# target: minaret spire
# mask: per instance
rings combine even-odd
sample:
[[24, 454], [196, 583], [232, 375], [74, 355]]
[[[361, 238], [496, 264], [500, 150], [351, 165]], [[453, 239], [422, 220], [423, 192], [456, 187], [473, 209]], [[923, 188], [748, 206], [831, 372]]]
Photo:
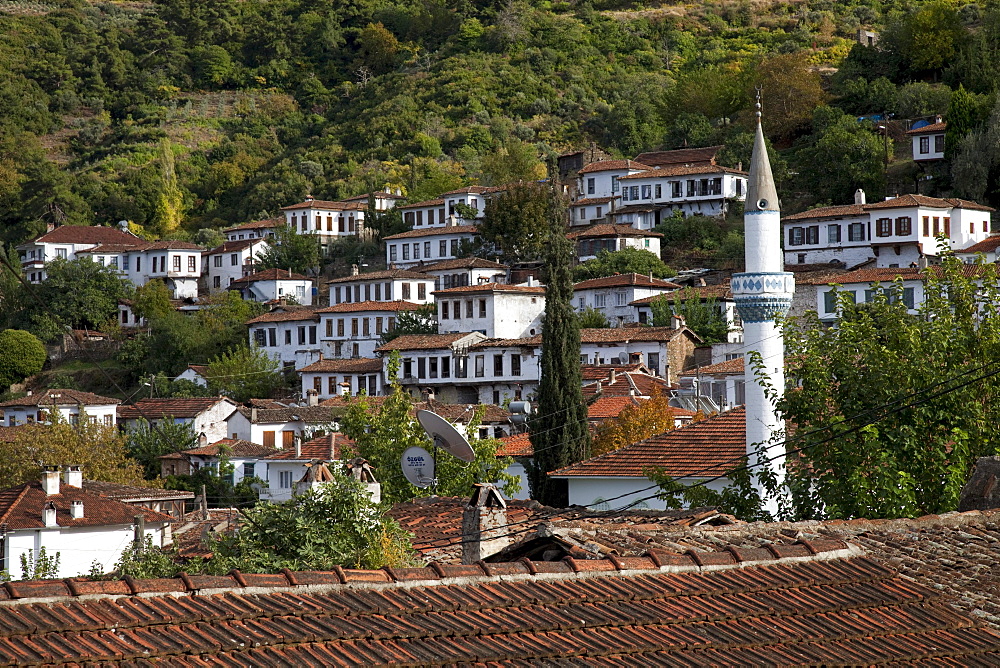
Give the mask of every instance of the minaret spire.
[[[761, 88], [757, 87], [756, 128], [744, 209], [745, 229], [745, 272], [732, 275], [731, 284], [738, 312], [743, 321], [744, 345], [748, 358], [754, 353], [758, 354], [763, 367], [758, 372], [749, 364], [745, 365], [747, 377], [745, 386], [747, 431], [746, 442], [748, 463], [754, 474], [769, 468], [780, 483], [783, 477], [784, 445], [778, 442], [784, 427], [775, 410], [774, 397], [767, 394], [768, 386], [780, 396], [784, 390], [784, 349], [782, 332], [777, 320], [788, 312], [794, 290], [794, 276], [785, 272], [781, 243], [781, 225], [779, 203], [761, 124]], [[764, 507], [772, 513], [777, 510], [777, 499], [769, 498], [758, 483], [757, 488], [767, 502]]]

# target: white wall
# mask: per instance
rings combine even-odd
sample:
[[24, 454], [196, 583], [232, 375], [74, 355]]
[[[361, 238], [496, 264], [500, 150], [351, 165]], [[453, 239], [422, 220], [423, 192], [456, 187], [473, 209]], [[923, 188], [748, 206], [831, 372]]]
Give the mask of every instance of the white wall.
[[[653, 484], [650, 479], [639, 477], [617, 478], [580, 477], [569, 479], [569, 505], [595, 506], [592, 510], [617, 510], [639, 499], [645, 499], [632, 508], [643, 509], [666, 510], [665, 502], [657, 498], [646, 499], [657, 491], [648, 489]], [[720, 492], [728, 483], [728, 479], [720, 479], [707, 484], [707, 488]], [[695, 479], [679, 479], [682, 484], [692, 484]], [[600, 505], [605, 499], [612, 499], [604, 505]]]
[[[4, 409], [6, 426], [20, 425], [38, 421], [39, 412], [46, 413], [52, 411], [52, 405], [42, 406], [8, 407]], [[91, 421], [110, 426], [117, 424], [117, 405], [86, 406], [82, 409]], [[79, 419], [80, 407], [76, 405], [59, 405], [57, 409], [62, 419], [71, 423]]]
[[[53, 557], [58, 553], [60, 557], [59, 569], [55, 578], [66, 578], [89, 574], [95, 560], [105, 573], [111, 570], [120, 558], [122, 551], [130, 546], [134, 537], [134, 527], [130, 525], [101, 527], [56, 527], [40, 529], [24, 529], [9, 531], [4, 542], [5, 548], [5, 563], [13, 578], [22, 579], [21, 555], [29, 553], [36, 559], [40, 548], [45, 547], [47, 557]], [[164, 538], [164, 524], [146, 524], [145, 535], [151, 537], [154, 546], [162, 547]], [[84, 514], [88, 510], [84, 504]]]

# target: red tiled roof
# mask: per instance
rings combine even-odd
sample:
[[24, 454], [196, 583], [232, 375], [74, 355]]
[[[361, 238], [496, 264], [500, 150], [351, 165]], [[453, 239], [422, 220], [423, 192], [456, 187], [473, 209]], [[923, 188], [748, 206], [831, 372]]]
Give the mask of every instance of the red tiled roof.
[[383, 191], [375, 191], [377, 192], [367, 193], [346, 198], [342, 201], [350, 202], [355, 201], [367, 201], [369, 197], [373, 196], [379, 199], [405, 199], [404, 196], [389, 192]]
[[685, 553], [657, 550], [635, 557], [450, 565], [365, 571], [345, 568], [329, 572], [283, 572], [276, 574], [183, 575], [166, 579], [113, 581], [70, 580], [7, 582], [0, 589], [0, 651], [10, 664], [169, 663], [173, 665], [569, 665], [990, 665], [1000, 649], [1000, 635], [978, 618], [950, 608], [948, 594], [902, 577], [881, 561], [863, 556], [860, 549], [839, 539], [818, 538], [718, 549], [691, 550]]
[[[596, 395], [604, 397], [618, 397], [635, 395], [645, 397], [650, 397], [656, 394], [665, 393], [670, 387], [666, 380], [648, 373], [629, 371], [616, 374], [615, 382], [610, 382], [610, 374], [599, 381], [587, 382], [583, 387], [583, 393], [586, 398]], [[598, 391], [598, 382], [600, 382], [600, 391]]]
[[[902, 268], [887, 268], [873, 267], [849, 272], [827, 279], [822, 283], [829, 284], [876, 283], [885, 283], [892, 282], [898, 278], [905, 280], [924, 280], [927, 271], [939, 272], [939, 268], [931, 267], [926, 270], [908, 267]], [[990, 265], [962, 264], [961, 269], [962, 274], [969, 278], [975, 278], [995, 271], [995, 267]]]
[[442, 196], [462, 194], [487, 194], [502, 191], [504, 188], [490, 186], [472, 185], [453, 190], [443, 193]]
[[622, 170], [648, 170], [652, 168], [645, 164], [631, 160], [606, 160], [591, 163], [585, 166], [578, 171], [579, 174], [583, 174], [595, 172]]
[[330, 373], [349, 374], [382, 372], [382, 360], [369, 358], [353, 358], [351, 359], [323, 359], [299, 369], [299, 373]]
[[609, 378], [612, 369], [618, 373], [622, 373], [630, 371], [648, 371], [645, 366], [639, 363], [624, 364], [626, 365], [614, 364], [606, 364], [602, 365], [594, 364], [587, 364], [581, 365], [582, 378], [584, 382]]
[[210, 444], [203, 446], [186, 449], [172, 454], [184, 457], [192, 456], [215, 457], [225, 451], [227, 455], [239, 457], [265, 457], [273, 452], [275, 448], [241, 439], [234, 439], [226, 438]]
[[395, 207], [400, 210], [436, 206], [444, 205], [445, 200], [440, 198], [435, 199], [427, 200], [409, 204], [399, 206]]
[[221, 402], [229, 403], [234, 411], [237, 407], [228, 399], [224, 397], [202, 397], [198, 398], [151, 398], [141, 399], [133, 405], [122, 405], [117, 408], [118, 419], [158, 419], [169, 416], [175, 418], [193, 418]]
[[987, 253], [995, 251], [1000, 245], [1000, 235], [991, 235], [985, 239], [962, 250], [956, 251], [958, 253], [964, 254]]
[[743, 176], [747, 176], [748, 172], [716, 165], [671, 165], [660, 168], [657, 168], [644, 172], [622, 176], [620, 180], [628, 180], [648, 178], [666, 178], [680, 176], [710, 174], [733, 174]]
[[744, 357], [741, 357], [702, 367], [700, 369], [687, 371], [680, 374], [682, 376], [713, 375], [739, 375], [745, 373]]
[[233, 241], [226, 241], [221, 245], [206, 251], [202, 255], [210, 255], [235, 252], [240, 251], [258, 244], [267, 243], [265, 238], [258, 237], [250, 239], [244, 239]]
[[238, 411], [253, 424], [282, 424], [292, 422], [302, 422], [306, 424], [325, 426], [335, 422], [341, 413], [333, 408], [323, 405], [312, 406], [304, 405], [302, 406], [291, 406], [280, 408], [259, 408], [255, 411], [250, 407], [239, 407]]
[[866, 205], [860, 204], [853, 204], [849, 205], [829, 206], [816, 208], [783, 217], [782, 221], [787, 221], [824, 218], [851, 216], [860, 216], [866, 214]]
[[255, 282], [273, 280], [288, 280], [313, 281], [308, 277], [285, 269], [269, 268], [254, 273], [248, 276], [242, 277], [233, 281], [231, 285], [243, 284], [247, 284]]
[[58, 406], [77, 405], [96, 406], [119, 405], [121, 400], [102, 396], [87, 392], [68, 389], [46, 389], [45, 391], [20, 398], [0, 402], [0, 408], [5, 407], [51, 406], [54, 404]]
[[592, 198], [584, 198], [574, 201], [569, 204], [570, 207], [604, 204], [614, 201], [617, 198], [611, 197], [594, 197]]
[[612, 396], [608, 397], [602, 396], [588, 406], [588, 419], [593, 420], [601, 420], [615, 418], [627, 407], [639, 405], [642, 400], [632, 396]]
[[84, 491], [127, 503], [129, 502], [152, 501], [186, 500], [195, 498], [195, 493], [188, 491], [167, 489], [152, 487], [140, 487], [104, 481], [84, 480], [83, 485]]
[[250, 222], [223, 230], [224, 233], [243, 230], [258, 229], [272, 229], [286, 224], [286, 219], [282, 216], [278, 217]]
[[318, 321], [317, 307], [307, 306], [281, 306], [281, 307], [251, 319], [246, 322], [247, 325], [272, 322], [284, 322], [306, 320], [314, 320]]
[[[50, 501], [55, 505], [57, 513], [57, 524], [61, 527], [91, 527], [129, 525], [133, 523], [135, 515], [143, 515], [148, 523], [168, 523], [173, 520], [170, 516], [103, 496], [61, 483], [59, 495], [46, 495], [39, 481], [34, 481], [0, 491], [0, 524], [5, 524], [9, 530], [28, 529], [44, 529], [43, 508]], [[84, 517], [75, 519], [70, 516], [70, 506], [73, 501], [82, 501], [84, 505]]]
[[499, 439], [502, 444], [496, 451], [496, 457], [509, 457], [520, 458], [533, 456], [533, 446], [530, 440], [530, 433], [525, 433], [512, 435]]
[[400, 336], [376, 348], [374, 352], [386, 352], [394, 350], [403, 351], [425, 349], [437, 349], [448, 348], [456, 342], [470, 335], [469, 333], [459, 333], [416, 335], [406, 335]]
[[419, 309], [422, 305], [406, 301], [398, 300], [393, 301], [368, 301], [343, 303], [318, 309], [316, 313], [346, 313], [383, 311], [390, 312], [413, 310]]
[[486, 293], [494, 293], [498, 292], [515, 293], [545, 294], [546, 288], [542, 286], [515, 285], [491, 282], [475, 285], [461, 286], [434, 291], [433, 294], [440, 295]]
[[499, 263], [476, 257], [467, 257], [440, 261], [432, 264], [416, 267], [414, 267], [412, 271], [424, 273], [432, 271], [460, 269], [489, 269], [506, 270], [507, 266]]
[[319, 209], [340, 211], [351, 210], [362, 210], [366, 208], [366, 204], [355, 201], [330, 201], [307, 199], [306, 201], [285, 207], [281, 207], [281, 210], [287, 210], [308, 209], [315, 208]]
[[637, 237], [662, 238], [663, 234], [647, 230], [639, 230], [628, 224], [618, 224], [600, 223], [584, 229], [568, 232], [566, 236], [572, 240], [587, 238], [596, 238], [613, 237], [618, 238]]
[[378, 271], [347, 276], [332, 279], [326, 282], [332, 284], [336, 283], [359, 282], [372, 280], [395, 279], [404, 279], [427, 280], [429, 277], [414, 270], [392, 269]]
[[[673, 299], [678, 293], [682, 300], [691, 297], [697, 297], [701, 299], [732, 300], [733, 298], [730, 282], [720, 284], [703, 286], [684, 287], [678, 292], [668, 293], [667, 299]], [[651, 303], [652, 301], [661, 297], [663, 295], [654, 295], [633, 301], [628, 305], [643, 305]]]
[[[642, 327], [590, 328], [581, 329], [581, 343], [622, 343], [648, 341], [668, 342], [677, 336], [682, 334], [701, 341], [691, 330], [685, 327], [678, 329], [667, 327]], [[536, 347], [541, 345], [541, 334], [536, 336], [513, 339], [486, 339], [472, 345], [472, 348], [510, 347], [512, 346]]]
[[153, 242], [147, 245], [143, 250], [196, 250], [200, 252], [204, 250], [201, 246], [188, 242], [173, 240], [162, 240]]
[[993, 208], [970, 201], [956, 198], [937, 198], [914, 194], [908, 194], [880, 202], [865, 204], [866, 209], [875, 210], [891, 208], [912, 207], [918, 206], [943, 209], [952, 208], [959, 208], [984, 211], [993, 211]]
[[270, 454], [266, 459], [270, 460], [297, 461], [310, 461], [314, 460], [333, 461], [342, 459], [345, 447], [350, 449], [354, 447], [354, 442], [345, 435], [338, 433], [333, 433], [316, 437], [302, 444], [298, 456], [294, 447], [284, 448]]
[[574, 290], [580, 290], [598, 288], [628, 286], [655, 287], [673, 290], [682, 288], [682, 286], [660, 278], [650, 278], [647, 274], [628, 273], [624, 274], [617, 274], [606, 277], [585, 280], [574, 284]]
[[707, 147], [691, 148], [646, 152], [639, 154], [635, 160], [655, 167], [660, 167], [664, 165], [705, 163], [714, 164], [717, 153], [725, 147], [721, 145]]
[[940, 133], [945, 131], [947, 127], [947, 122], [942, 121], [926, 125], [922, 127], [909, 130], [905, 133], [908, 135], [916, 135], [934, 133]]
[[473, 235], [478, 233], [478, 228], [474, 225], [449, 225], [445, 226], [410, 230], [405, 232], [383, 237], [383, 240], [390, 240], [452, 234], [466, 234]]
[[725, 474], [740, 464], [740, 458], [746, 455], [746, 413], [742, 406], [695, 423], [680, 427], [599, 456], [549, 473], [554, 477], [646, 477], [642, 470], [652, 467], [662, 467], [667, 475], [676, 478], [694, 477], [703, 478]]
[[84, 244], [120, 244], [134, 246], [140, 245], [144, 246], [147, 242], [132, 234], [115, 228], [98, 226], [85, 226], [63, 225], [35, 239], [33, 243], [61, 243]]

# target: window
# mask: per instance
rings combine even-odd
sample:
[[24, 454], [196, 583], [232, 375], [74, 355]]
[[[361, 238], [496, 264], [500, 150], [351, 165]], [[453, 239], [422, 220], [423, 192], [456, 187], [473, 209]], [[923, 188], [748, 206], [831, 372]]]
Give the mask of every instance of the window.
[[908, 217], [900, 217], [896, 219], [896, 236], [909, 236], [912, 231], [911, 219]]
[[238, 254], [234, 253], [232, 254], [231, 255], [231, 266], [238, 266], [239, 262], [239, 258]]
[[290, 489], [292, 486], [292, 471], [279, 471], [279, 487], [283, 489]]
[[313, 379], [313, 389], [318, 393], [322, 393], [322, 376], [317, 375]]
[[604, 308], [606, 305], [606, 295], [602, 294], [594, 294], [594, 308]]
[[345, 319], [337, 319], [337, 336], [342, 338], [345, 334]]
[[422, 283], [417, 283], [417, 298], [421, 300], [426, 299], [426, 284]]
[[417, 359], [417, 378], [426, 378], [425, 368], [426, 370], [426, 358], [422, 357]]
[[647, 356], [647, 363], [648, 367], [654, 375], [659, 375], [659, 353], [649, 353]]
[[439, 360], [437, 356], [428, 358], [428, 370], [429, 378], [438, 378], [438, 366]]
[[411, 287], [410, 283], [402, 283], [402, 300], [409, 300], [411, 295]]
[[834, 290], [830, 290], [824, 293], [824, 309], [826, 313], [835, 313], [837, 310], [837, 304], [836, 293]]
[[630, 186], [630, 199], [634, 200], [638, 200], [639, 198], [640, 189], [639, 186]]
[[473, 318], [473, 304], [472, 300], [466, 300], [465, 317], [468, 318]]
[[443, 257], [447, 256], [447, 241], [442, 239], [439, 243], [439, 257]]
[[680, 181], [671, 182], [671, 197], [676, 198], [682, 197], [682, 185]]
[[851, 223], [848, 228], [849, 236], [849, 241], [865, 241], [865, 232], [863, 223]]
[[362, 319], [362, 335], [365, 337], [370, 337], [370, 318], [366, 317]]
[[409, 244], [404, 243], [402, 246], [402, 259], [405, 261], [410, 259], [410, 248]]
[[338, 378], [334, 375], [328, 377], [328, 394], [334, 395], [334, 396], [338, 394], [336, 378]]
[[475, 377], [484, 377], [485, 355], [477, 355], [475, 359]]
[[[196, 271], [196, 258], [193, 256], [189, 256], [188, 259], [187, 268], [190, 273]], [[127, 255], [126, 258], [127, 261]]]
[[919, 137], [919, 154], [928, 154], [930, 151], [930, 138], [926, 136]]
[[718, 195], [722, 193], [722, 177], [711, 179], [710, 186], [710, 194]]
[[839, 225], [832, 224], [827, 226], [828, 232], [828, 243], [839, 243], [841, 240], [841, 226]]
[[375, 322], [375, 333], [379, 335], [383, 333], [383, 317], [376, 317]]
[[511, 376], [521, 376], [521, 359], [519, 354], [515, 353], [511, 355]]
[[285, 339], [284, 343], [287, 345], [291, 345], [292, 341], [292, 333], [290, 329], [288, 329], [284, 331], [284, 339]]
[[137, 272], [142, 270], [141, 269], [141, 259], [140, 257], [136, 257], [135, 265], [135, 269]]
[[390, 263], [397, 261], [397, 245], [393, 244], [389, 246]]
[[264, 329], [255, 329], [254, 332], [254, 338], [256, 345], [262, 347], [266, 346], [266, 333]]
[[654, 197], [659, 200], [662, 196], [662, 184], [656, 184], [654, 190]]
[[447, 357], [442, 357], [440, 361], [441, 365], [440, 374], [442, 378], [450, 378], [450, 366], [451, 358]]
[[587, 194], [595, 194], [596, 188], [596, 179], [592, 177], [587, 179]]
[[687, 197], [696, 196], [696, 180], [687, 180]]
[[269, 344], [271, 347], [275, 347], [277, 345], [276, 340], [277, 328], [269, 328], [268, 330]]
[[432, 242], [428, 241], [424, 243], [424, 256], [427, 260], [431, 258], [431, 243]]
[[804, 241], [804, 228], [800, 227], [789, 228], [789, 236], [788, 245], [793, 246], [802, 245]]
[[614, 175], [611, 178], [612, 193], [615, 193], [619, 192], [619, 177]]
[[629, 195], [629, 191], [628, 187], [624, 187], [622, 190], [622, 200], [625, 201], [629, 201], [630, 197]]
[[810, 226], [805, 228], [806, 236], [806, 244], [819, 244], [819, 226]]
[[876, 236], [881, 237], [892, 236], [892, 220], [888, 218], [882, 218], [876, 220]]
[[440, 302], [440, 316], [442, 320], [449, 319], [449, 302], [445, 301]]
[[325, 319], [325, 337], [332, 338], [333, 334], [333, 319]]
[[944, 153], [945, 135], [934, 135], [934, 153]]
[[357, 337], [359, 333], [359, 327], [358, 318], [351, 318], [351, 325], [352, 337]]
[[652, 195], [652, 189], [651, 185], [641, 185], [641, 198], [645, 200], [651, 199]]
[[929, 220], [929, 216], [923, 216], [922, 221], [923, 232], [923, 236], [930, 236]]
[[479, 301], [479, 318], [487, 318], [486, 300], [481, 298]]
[[275, 448], [275, 431], [263, 431], [263, 443], [266, 447]]
[[419, 243], [413, 243], [413, 259], [416, 260], [422, 259], [421, 258], [420, 250], [421, 252], [421, 247]]
[[172, 263], [173, 271], [178, 272], [181, 270], [181, 257], [178, 255], [174, 255], [172, 258]]
[[603, 210], [601, 206], [597, 206], [596, 208], [595, 206], [595, 218], [601, 218], [603, 214]]
[[943, 231], [944, 235], [950, 237], [950, 217], [943, 217]]
[[940, 217], [933, 217], [933, 233], [935, 237], [940, 234]]
[[432, 209], [427, 212], [427, 221], [428, 225], [433, 225], [434, 223], [434, 218], [435, 210]]
[[216, 267], [221, 267], [222, 265], [222, 256], [220, 255], [217, 255], [213, 256], [213, 266]]
[[494, 355], [493, 367], [493, 375], [497, 377], [502, 377], [504, 374], [503, 367], [504, 369], [503, 358], [503, 354]]
[[450, 242], [450, 256], [458, 256], [458, 247], [459, 241], [456, 239], [452, 239]]
[[297, 326], [298, 338], [298, 345], [306, 345], [306, 326]]
[[626, 292], [615, 292], [615, 306], [622, 307], [626, 305]]

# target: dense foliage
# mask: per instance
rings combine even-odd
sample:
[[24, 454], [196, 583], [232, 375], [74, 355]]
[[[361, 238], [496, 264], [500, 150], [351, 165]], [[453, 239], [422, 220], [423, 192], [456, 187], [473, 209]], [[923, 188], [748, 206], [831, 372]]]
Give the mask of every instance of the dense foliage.
[[674, 276], [675, 272], [653, 253], [647, 250], [629, 247], [618, 251], [601, 250], [595, 258], [581, 263], [574, 268], [574, 276], [576, 281], [611, 276], [616, 274], [633, 273], [644, 275], [651, 275], [657, 278], [668, 278]]
[[27, 331], [8, 329], [0, 333], [0, 388], [5, 388], [14, 383], [18, 383], [41, 370], [47, 358], [47, 353], [44, 345], [37, 337]]
[[284, 385], [278, 361], [261, 348], [244, 344], [222, 353], [210, 362], [207, 369], [207, 378], [208, 388], [212, 395], [222, 395], [227, 396], [240, 403], [246, 402], [253, 398], [270, 398], [274, 392]]
[[616, 417], [607, 419], [598, 426], [593, 438], [592, 452], [595, 456], [607, 453], [673, 429], [675, 424], [672, 408], [669, 404], [669, 397], [658, 393], [657, 395], [633, 405], [626, 406]]
[[661, 295], [651, 301], [652, 325], [659, 327], [670, 326], [672, 317], [678, 315], [684, 318], [684, 324], [697, 334], [704, 344], [722, 343], [727, 341], [729, 328], [719, 302], [714, 298], [702, 298], [690, 288]]

